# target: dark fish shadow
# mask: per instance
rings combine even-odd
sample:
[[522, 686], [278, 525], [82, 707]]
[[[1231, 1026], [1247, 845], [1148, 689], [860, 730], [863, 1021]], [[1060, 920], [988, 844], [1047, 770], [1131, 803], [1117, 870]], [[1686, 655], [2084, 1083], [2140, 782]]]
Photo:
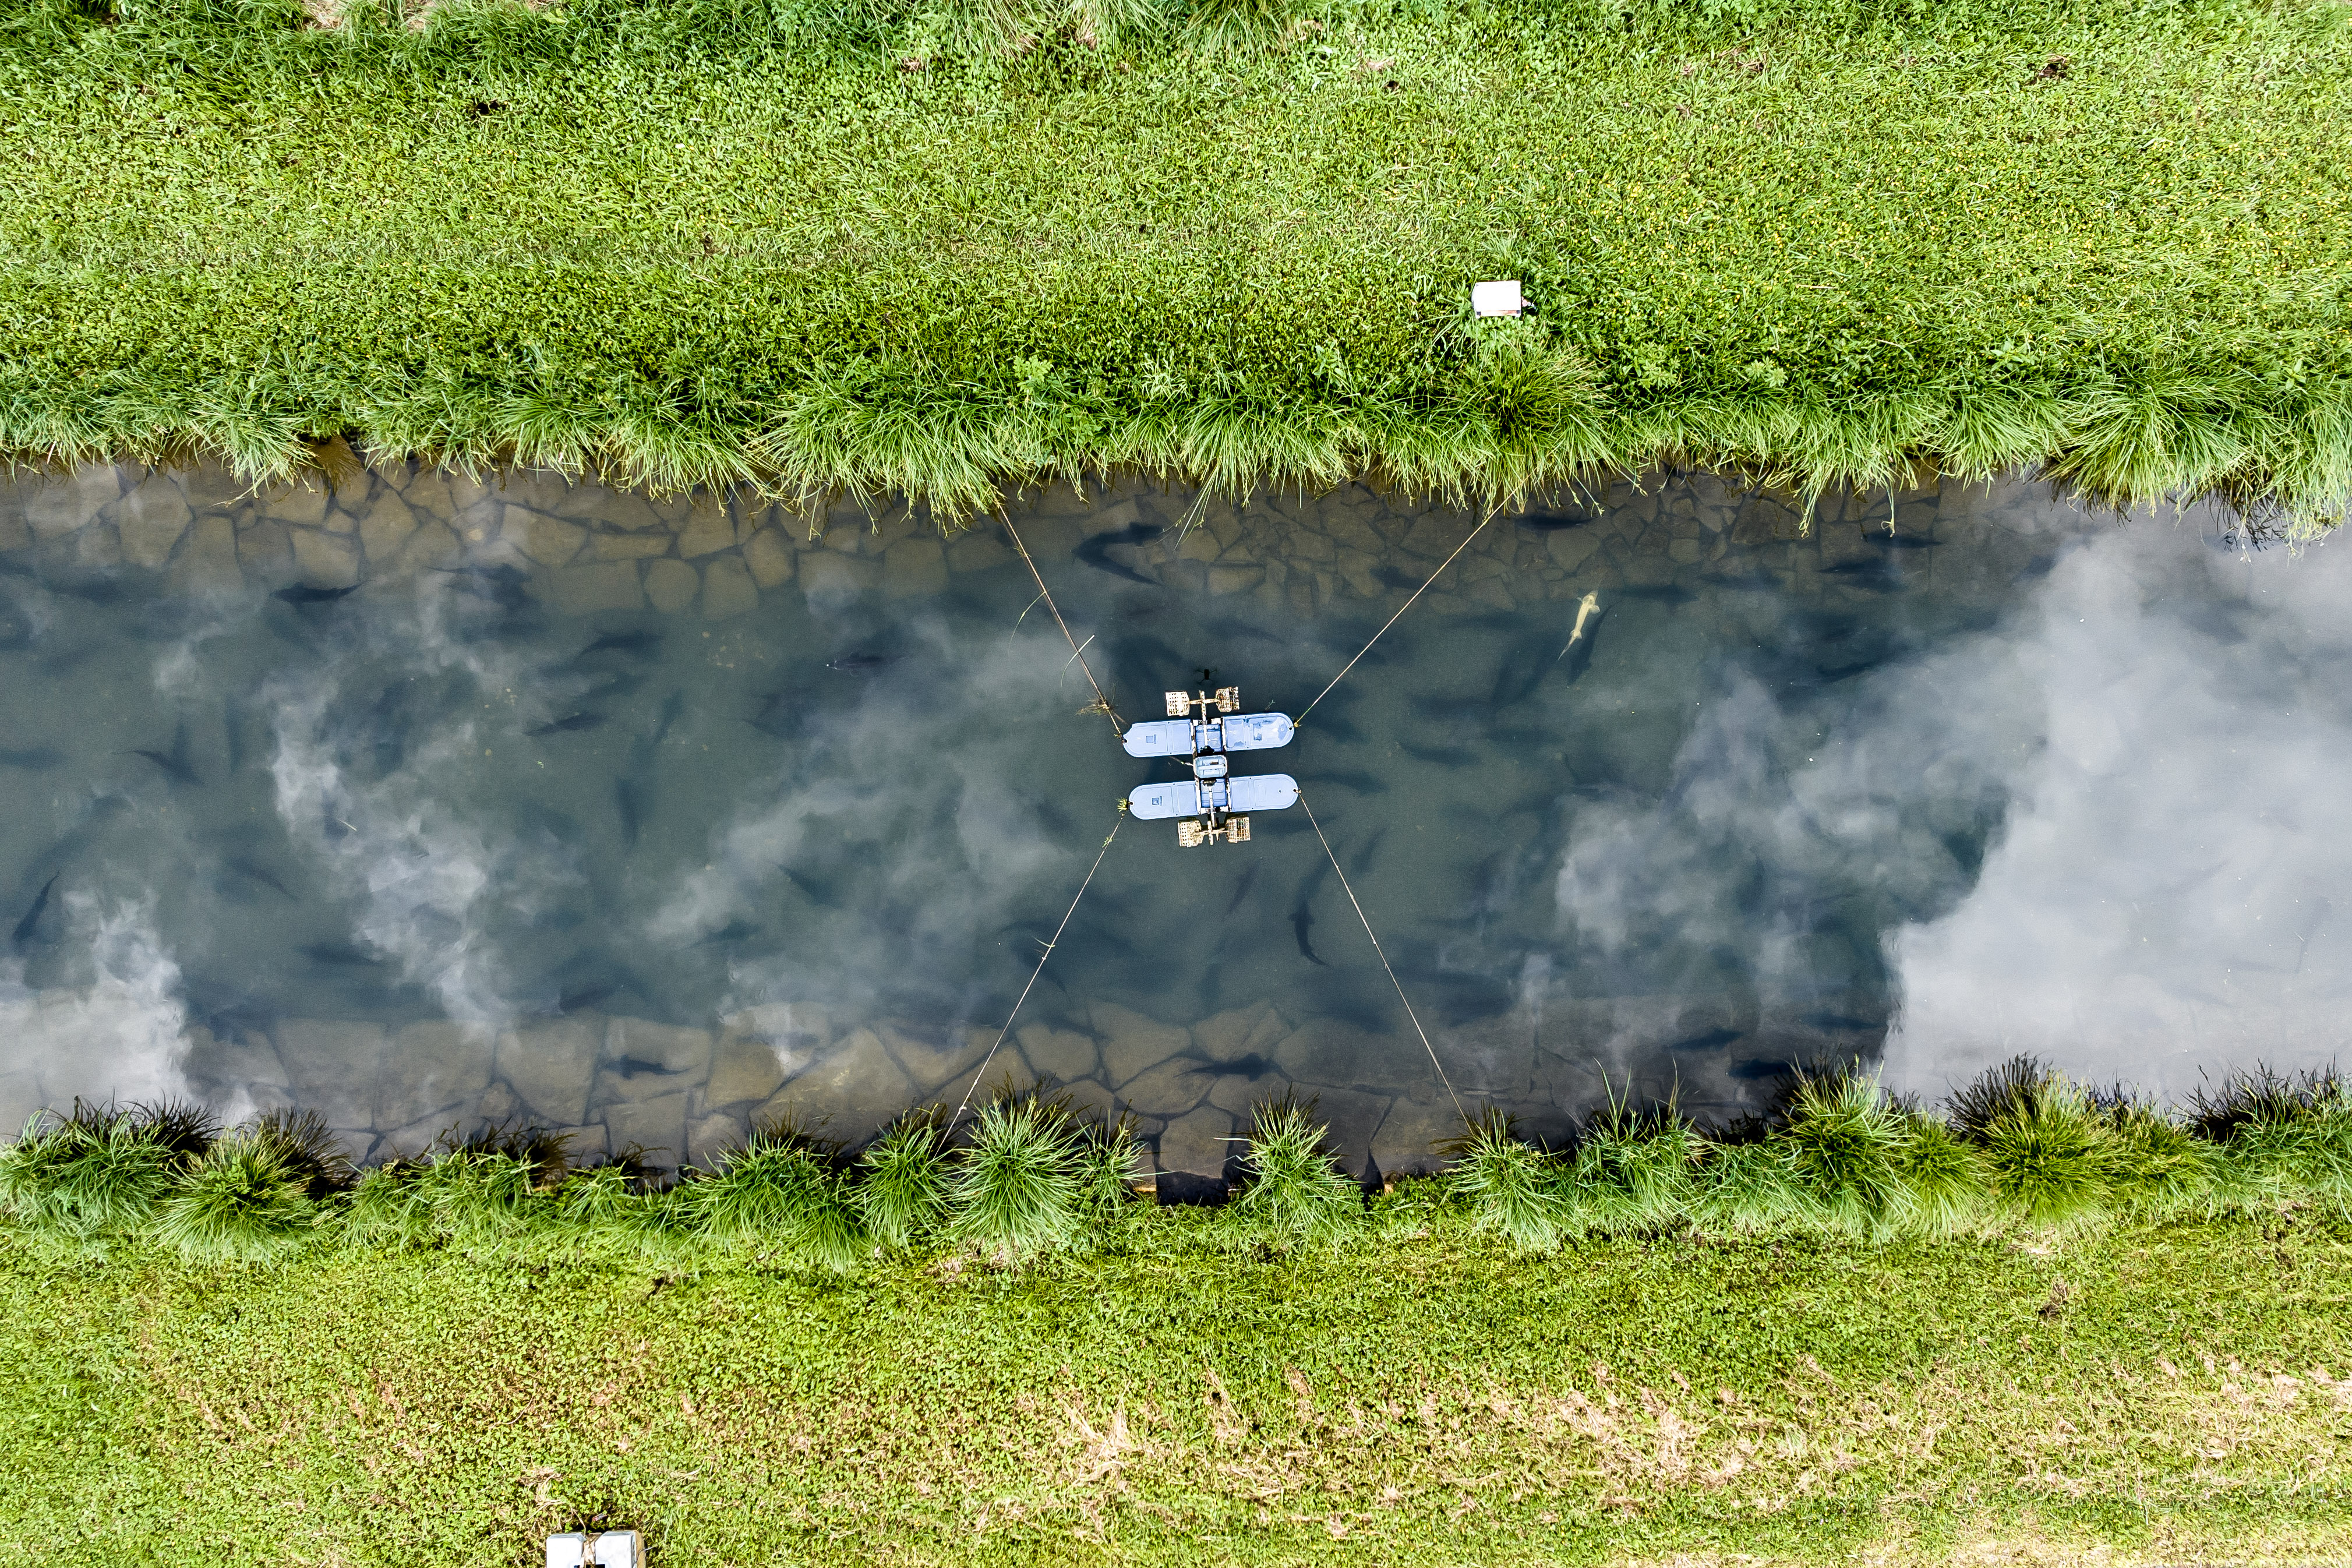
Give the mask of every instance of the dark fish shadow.
[[312, 608], [337, 604], [357, 592], [362, 584], [355, 584], [345, 587], [329, 588], [299, 584], [275, 591], [269, 597], [299, 609]]
[[37, 941], [40, 941], [39, 929], [50, 906], [52, 892], [63, 873], [53, 873], [32, 899], [26, 910], [13, 928], [10, 940], [11, 950], [22, 953]]
[[185, 787], [202, 787], [204, 782], [192, 763], [188, 726], [184, 715], [176, 723], [173, 743], [169, 752], [147, 748], [137, 748], [128, 751], [125, 754], [140, 757], [154, 765], [172, 784]]
[[1113, 547], [1139, 545], [1155, 541], [1166, 531], [1164, 525], [1139, 521], [1124, 529], [1094, 535], [1081, 542], [1073, 551], [1074, 557], [1090, 567], [1147, 585], [1159, 586], [1158, 581], [1110, 557], [1107, 552]]

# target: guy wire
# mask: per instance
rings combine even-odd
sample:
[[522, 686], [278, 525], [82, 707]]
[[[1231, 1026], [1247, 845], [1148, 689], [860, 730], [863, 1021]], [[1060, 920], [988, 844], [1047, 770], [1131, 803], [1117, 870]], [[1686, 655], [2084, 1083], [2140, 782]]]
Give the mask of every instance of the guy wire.
[[1298, 799], [1325, 849], [1332, 867], [1357, 913], [1438, 1075], [1466, 1126], [1472, 1123], [1431, 1042], [1385, 953], [1364, 910], [1302, 793]]
[[990, 1047], [945, 1132], [951, 1133], [967, 1110], [1002, 1042], [1013, 1033], [1013, 1025], [1059, 940], [1127, 817], [1127, 803], [1122, 799], [1111, 832], [1103, 841], [1097, 858], [1039, 959], [997, 1038]]
[[1411, 606], [1458, 557], [1497, 514], [1490, 510], [1486, 515], [1470, 532], [1439, 567], [1382, 626], [1321, 692], [1302, 710], [1294, 724], [1303, 726], [1307, 714], [1353, 668]]
[[1124, 727], [1083, 656], [1083, 648], [1072, 634], [1048, 589], [1038, 567], [1021, 540], [1008, 514], [1002, 521], [1017, 551], [1040, 589], [1041, 595], [1073, 649], [1073, 657], [1084, 670], [1097, 698], [1097, 706], [1109, 720], [1116, 733], [1123, 734]]

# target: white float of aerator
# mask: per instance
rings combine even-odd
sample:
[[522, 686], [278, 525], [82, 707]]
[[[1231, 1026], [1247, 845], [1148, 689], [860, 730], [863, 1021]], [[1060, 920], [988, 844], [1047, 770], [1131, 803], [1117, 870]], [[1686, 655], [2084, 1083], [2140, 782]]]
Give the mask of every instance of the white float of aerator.
[[1129, 812], [1141, 820], [1159, 820], [1193, 816], [1213, 813], [1241, 813], [1285, 809], [1297, 802], [1299, 791], [1295, 779], [1286, 773], [1175, 781], [1143, 785], [1129, 793]]
[[1205, 719], [1175, 719], [1142, 721], [1130, 725], [1122, 736], [1122, 746], [1129, 756], [1186, 758], [1200, 752], [1230, 752], [1279, 748], [1290, 742], [1296, 729], [1288, 716], [1277, 712], [1226, 715]]

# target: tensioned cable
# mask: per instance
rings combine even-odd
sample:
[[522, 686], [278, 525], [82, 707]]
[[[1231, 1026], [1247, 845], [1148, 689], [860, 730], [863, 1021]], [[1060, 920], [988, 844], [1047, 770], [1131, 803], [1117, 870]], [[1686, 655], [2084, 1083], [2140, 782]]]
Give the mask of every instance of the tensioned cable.
[[1123, 734], [1124, 727], [1083, 656], [1083, 649], [1071, 632], [1055, 602], [1037, 565], [1020, 539], [1008, 515], [1002, 521], [1017, 551], [1040, 589], [1041, 595], [1073, 649], [1073, 658], [1079, 663], [1095, 692], [1097, 707], [1109, 719], [1116, 733]]
[[1490, 510], [1438, 568], [1389, 619], [1323, 690], [1302, 710], [1294, 723], [1302, 726], [1307, 715], [1353, 668], [1411, 606], [1458, 557], [1493, 519], [1496, 513]]
[[1122, 799], [1111, 833], [1105, 838], [1097, 858], [1067, 910], [1045, 947], [998, 1037], [987, 1053], [946, 1130], [949, 1134], [961, 1121], [1003, 1041], [1012, 1034], [1013, 1023], [1088, 887], [1127, 816], [1127, 805]]
[[1405, 993], [1343, 870], [1302, 793], [1299, 801], [1325, 849], [1332, 866], [1350, 900], [1428, 1055], [1439, 1078], [1466, 1125], [1471, 1124], [1471, 1121]]

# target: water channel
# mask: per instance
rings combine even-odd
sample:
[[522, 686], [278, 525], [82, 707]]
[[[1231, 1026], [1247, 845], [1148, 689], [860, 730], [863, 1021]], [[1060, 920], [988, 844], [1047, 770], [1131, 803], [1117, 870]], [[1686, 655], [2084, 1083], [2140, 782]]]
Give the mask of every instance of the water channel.
[[[94, 468], [0, 489], [0, 1117], [86, 1098], [203, 1097], [234, 1116], [288, 1103], [319, 1109], [369, 1159], [490, 1119], [571, 1129], [584, 1155], [631, 1145], [697, 1162], [786, 1109], [853, 1142], [908, 1105], [961, 1096], [1133, 786], [1174, 773], [1125, 756], [1000, 522], [948, 537], [903, 505], [799, 515], [749, 494], [645, 497], [539, 473], [471, 478], [407, 464], [253, 493], [223, 471]], [[2253, 550], [2213, 510], [2116, 520], [2027, 480], [1826, 498], [1809, 526], [1793, 499], [1705, 474], [1652, 477], [1494, 520], [1262, 769], [1295, 775], [1458, 1090], [1555, 1136], [1612, 1092], [1727, 1120], [1757, 1104], [1792, 1062], [1860, 1058], [1924, 1096], [2018, 1050], [2176, 1097], [2230, 1067], [2326, 1063], [2352, 1031], [2352, 844], [2339, 803], [2352, 769], [2352, 574], [2339, 549]], [[1255, 1101], [1312, 1095], [1350, 1168], [1424, 1165], [1457, 1118], [1304, 811], [1258, 814], [1252, 843], [1180, 849], [1170, 824], [1127, 821], [988, 1074], [1134, 1113], [1165, 1169], [1213, 1175]], [[1360, 487], [1230, 503], [1142, 481], [1025, 491], [1009, 512], [1124, 717], [1158, 718], [1163, 688], [1238, 684], [1248, 708], [1298, 712], [1476, 525], [1475, 513]]]

